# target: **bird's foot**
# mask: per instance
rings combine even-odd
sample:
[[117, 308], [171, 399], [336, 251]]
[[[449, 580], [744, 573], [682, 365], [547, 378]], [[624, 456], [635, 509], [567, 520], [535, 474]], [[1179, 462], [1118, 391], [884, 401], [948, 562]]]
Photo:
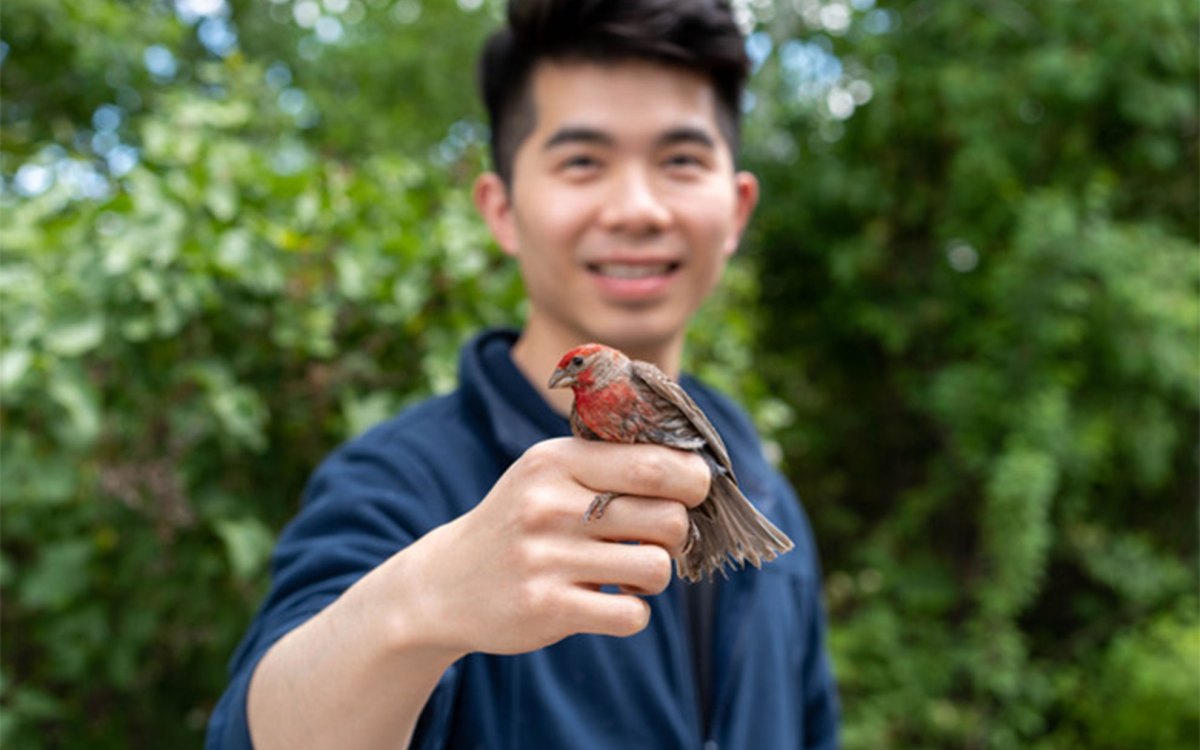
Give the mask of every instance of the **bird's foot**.
[[689, 528], [688, 537], [680, 553], [680, 556], [687, 556], [695, 546], [700, 539], [700, 533], [697, 524], [689, 516]]
[[614, 499], [619, 496], [619, 493], [613, 492], [604, 492], [595, 496], [584, 515], [583, 520], [585, 524], [593, 520], [597, 520], [603, 517], [605, 511], [609, 503]]

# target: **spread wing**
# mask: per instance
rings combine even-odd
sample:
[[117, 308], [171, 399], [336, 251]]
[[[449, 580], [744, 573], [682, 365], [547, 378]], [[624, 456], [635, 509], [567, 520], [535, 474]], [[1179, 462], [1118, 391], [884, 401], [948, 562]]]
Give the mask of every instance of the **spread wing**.
[[718, 433], [700, 408], [684, 390], [654, 365], [643, 361], [633, 360], [631, 364], [634, 377], [642, 381], [650, 392], [666, 402], [661, 410], [664, 415], [678, 414], [678, 423], [673, 419], [664, 419], [664, 436], [663, 443], [675, 447], [695, 450], [702, 447], [694, 437], [703, 438], [719, 466], [726, 470], [730, 478], [734, 478], [733, 468], [726, 447]]

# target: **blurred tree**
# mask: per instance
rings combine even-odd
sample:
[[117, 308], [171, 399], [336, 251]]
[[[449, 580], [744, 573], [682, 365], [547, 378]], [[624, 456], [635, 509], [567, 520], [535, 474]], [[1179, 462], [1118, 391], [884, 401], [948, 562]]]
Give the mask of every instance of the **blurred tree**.
[[[194, 747], [225, 680], [225, 663], [264, 587], [263, 568], [276, 531], [294, 510], [304, 477], [336, 442], [391, 414], [407, 399], [450, 387], [458, 345], [480, 325], [512, 322], [520, 295], [514, 274], [488, 247], [455, 176], [476, 172], [482, 156], [469, 137], [443, 148], [452, 108], [427, 97], [426, 118], [387, 123], [398, 109], [334, 106], [339, 89], [310, 48], [304, 26], [256, 15], [286, 10], [301, 17], [300, 4], [61, 2], [12, 1], [2, 7], [3, 110], [0, 278], [4, 318], [0, 372], [3, 609], [0, 746]], [[373, 30], [360, 44], [379, 45], [389, 10], [342, 3]], [[407, 78], [438, 89], [442, 72], [423, 73], [413, 62], [424, 41], [406, 31]], [[424, 33], [448, 36], [451, 23], [468, 37], [472, 14], [429, 16]], [[348, 137], [354, 117], [374, 123], [373, 142]], [[272, 43], [244, 50], [241, 22]], [[377, 95], [396, 66], [374, 71]], [[299, 88], [301, 76], [326, 89], [311, 93]], [[333, 39], [316, 53], [337, 53]]]
[[[794, 474], [822, 540], [849, 747], [1179, 747], [1195, 738], [1197, 675], [1171, 670], [1197, 651], [1195, 540], [1196, 463], [1197, 349], [1196, 10], [1179, 1], [1021, 4], [1007, 0], [956, 3], [799, 0], [787, 3], [737, 2], [757, 70], [746, 135], [748, 164], [762, 175], [765, 197], [750, 241], [688, 342], [691, 369], [748, 402]], [[519, 321], [520, 283], [472, 215], [464, 188], [486, 160], [473, 85], [473, 53], [504, 3], [401, 0], [9, 0], [0, 6], [0, 212], [0, 421], [0, 627], [0, 746], [124, 748], [194, 746], [224, 681], [225, 662], [263, 590], [266, 557], [310, 470], [333, 445], [424, 395], [452, 387], [457, 346], [479, 327]]]
[[836, 4], [805, 0], [758, 42], [769, 54], [758, 99], [772, 110], [752, 142], [767, 199], [756, 223], [765, 317], [759, 355], [770, 384], [796, 411], [781, 440], [826, 550], [837, 657], [847, 705], [847, 747], [1027, 747], [1048, 734], [1073, 746], [1186, 747], [1197, 737], [1199, 675], [1161, 683], [1162, 723], [1146, 736], [1147, 719], [1100, 709], [1116, 681], [1150, 682], [1157, 666], [1130, 658], [1160, 639], [1151, 623], [1165, 611], [1181, 611], [1172, 650], [1199, 634], [1195, 598], [1200, 257], [1197, 253], [1197, 8], [1174, 0], [1128, 3], [909, 2]]
[[311, 127], [324, 152], [355, 158], [384, 150], [454, 162], [465, 148], [487, 135], [478, 123], [483, 113], [475, 98], [475, 55], [504, 5], [496, 1], [422, 2], [415, 0], [334, 0], [322, 3], [302, 0], [295, 2], [240, 2], [238, 15], [239, 44], [253, 59], [270, 61], [269, 76], [284, 88], [305, 93], [304, 123]]
[[[0, 146], [0, 294], [3, 300], [0, 363], [0, 522], [0, 627], [0, 745], [18, 747], [154, 748], [196, 746], [226, 678], [225, 665], [265, 587], [265, 564], [277, 531], [295, 511], [305, 478], [331, 448], [418, 398], [454, 386], [458, 346], [485, 325], [517, 325], [523, 299], [515, 269], [489, 242], [469, 203], [468, 181], [485, 165], [469, 60], [494, 11], [470, 4], [338, 0], [259, 3], [194, 0], [134, 4], [118, 0], [10, 1], [0, 6], [0, 81], [5, 95]], [[706, 315], [727, 325], [697, 338], [691, 355], [729, 384], [750, 361], [749, 270], [738, 270]]]

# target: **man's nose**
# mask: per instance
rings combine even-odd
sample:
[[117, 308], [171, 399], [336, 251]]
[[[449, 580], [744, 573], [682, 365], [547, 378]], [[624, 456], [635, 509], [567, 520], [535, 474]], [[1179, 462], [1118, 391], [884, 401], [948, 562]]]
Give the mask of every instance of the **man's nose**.
[[642, 167], [630, 167], [623, 170], [614, 181], [601, 215], [601, 224], [611, 231], [621, 231], [638, 236], [657, 233], [669, 227], [672, 220], [672, 214], [662, 201], [650, 175]]

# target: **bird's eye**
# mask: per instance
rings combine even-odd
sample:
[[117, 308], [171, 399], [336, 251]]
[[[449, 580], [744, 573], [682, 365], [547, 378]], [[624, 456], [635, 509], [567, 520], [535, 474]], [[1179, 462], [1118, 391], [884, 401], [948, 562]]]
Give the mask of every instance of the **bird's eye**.
[[575, 355], [571, 361], [571, 365], [575, 367], [579, 367], [583, 365], [584, 361], [583, 357], [579, 355]]

